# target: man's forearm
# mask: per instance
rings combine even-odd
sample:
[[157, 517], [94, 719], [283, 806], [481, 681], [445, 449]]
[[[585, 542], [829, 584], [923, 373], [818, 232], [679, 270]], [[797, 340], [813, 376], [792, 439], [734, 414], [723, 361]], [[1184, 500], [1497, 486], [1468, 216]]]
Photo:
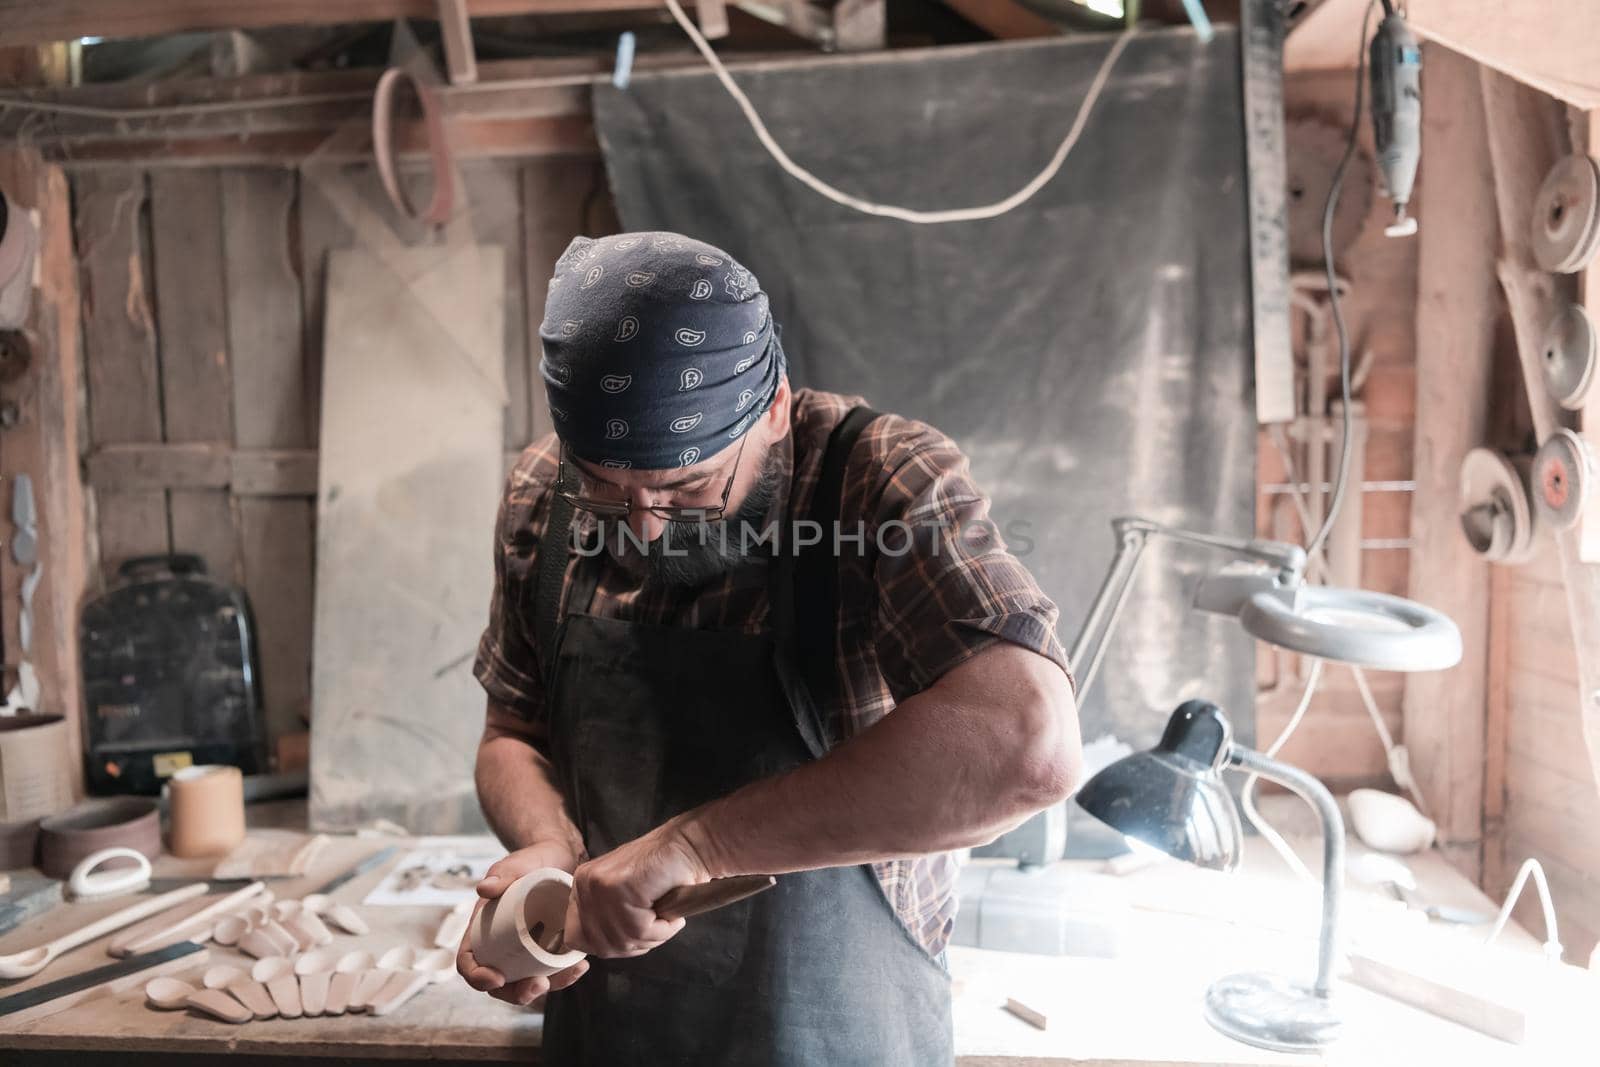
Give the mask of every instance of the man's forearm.
[[875, 861], [983, 844], [1072, 792], [1082, 772], [1075, 706], [1065, 676], [1049, 661], [1011, 645], [983, 652], [930, 689], [906, 701], [859, 736], [790, 773], [762, 780], [680, 817], [679, 828], [712, 877], [792, 871]]
[[495, 728], [491, 712], [491, 724], [480, 744], [476, 761], [475, 782], [481, 807], [490, 826], [509, 851], [544, 842], [559, 842], [570, 846], [576, 858], [584, 855], [582, 837], [569, 816], [549, 762], [523, 734]]

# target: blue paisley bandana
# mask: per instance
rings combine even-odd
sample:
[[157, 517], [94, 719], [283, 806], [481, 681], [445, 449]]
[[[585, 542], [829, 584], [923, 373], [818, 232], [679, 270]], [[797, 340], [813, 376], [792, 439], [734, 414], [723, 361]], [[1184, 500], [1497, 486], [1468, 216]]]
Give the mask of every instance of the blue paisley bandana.
[[576, 237], [556, 264], [539, 333], [544, 352], [540, 366], [556, 431], [572, 452], [587, 461], [615, 469], [661, 469], [688, 466], [708, 459], [738, 440], [772, 402], [786, 365], [767, 302], [755, 277], [724, 251], [684, 236], [665, 232], [640, 232], [593, 239]]

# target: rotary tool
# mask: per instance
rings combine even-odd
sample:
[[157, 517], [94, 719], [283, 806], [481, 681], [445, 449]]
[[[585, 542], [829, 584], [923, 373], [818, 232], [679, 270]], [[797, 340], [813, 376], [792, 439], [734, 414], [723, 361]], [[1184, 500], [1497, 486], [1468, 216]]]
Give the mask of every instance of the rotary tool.
[[1390, 0], [1383, 0], [1385, 17], [1369, 47], [1372, 124], [1378, 165], [1389, 197], [1394, 201], [1395, 221], [1384, 231], [1390, 236], [1404, 236], [1417, 232], [1416, 220], [1406, 214], [1420, 157], [1421, 125], [1421, 100], [1420, 91], [1421, 55], [1417, 40]]

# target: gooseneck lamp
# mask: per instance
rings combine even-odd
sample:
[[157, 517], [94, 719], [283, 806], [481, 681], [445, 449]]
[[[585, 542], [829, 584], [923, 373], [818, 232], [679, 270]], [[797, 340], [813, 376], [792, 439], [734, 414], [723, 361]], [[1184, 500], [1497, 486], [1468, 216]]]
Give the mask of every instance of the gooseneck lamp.
[[1068, 656], [1078, 673], [1078, 697], [1081, 702], [1093, 683], [1126, 603], [1145, 548], [1154, 537], [1210, 548], [1234, 557], [1232, 562], [1207, 578], [1196, 592], [1195, 607], [1206, 612], [1233, 617], [1255, 638], [1314, 657], [1368, 668], [1398, 671], [1440, 670], [1456, 665], [1463, 653], [1459, 630], [1449, 617], [1413, 600], [1365, 590], [1309, 585], [1305, 582], [1306, 552], [1296, 544], [1258, 539], [1248, 540], [1182, 530], [1131, 516], [1111, 520], [1118, 548]]
[[1125, 835], [1187, 862], [1210, 869], [1233, 870], [1240, 860], [1242, 835], [1237, 810], [1221, 778], [1223, 769], [1238, 769], [1274, 781], [1304, 798], [1317, 811], [1324, 838], [1322, 917], [1315, 980], [1308, 985], [1269, 973], [1237, 973], [1220, 978], [1207, 989], [1204, 1015], [1215, 1029], [1246, 1044], [1281, 1051], [1310, 1053], [1335, 1041], [1342, 1026], [1331, 1000], [1344, 862], [1344, 824], [1334, 796], [1313, 776], [1233, 742], [1230, 722], [1214, 703], [1191, 699], [1174, 710], [1156, 747], [1131, 755], [1106, 766], [1080, 789], [1075, 799], [1084, 810]]

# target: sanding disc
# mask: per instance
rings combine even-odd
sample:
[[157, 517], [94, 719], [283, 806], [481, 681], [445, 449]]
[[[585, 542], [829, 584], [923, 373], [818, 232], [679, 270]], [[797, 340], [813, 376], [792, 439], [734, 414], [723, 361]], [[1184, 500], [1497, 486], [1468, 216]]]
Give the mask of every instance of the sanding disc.
[[1532, 221], [1532, 242], [1535, 258], [1543, 269], [1554, 272], [1572, 273], [1583, 269], [1600, 247], [1600, 166], [1586, 154], [1573, 154], [1559, 161], [1548, 174], [1536, 198]]
[[1534, 543], [1534, 519], [1527, 458], [1522, 459], [1520, 468], [1499, 452], [1485, 448], [1474, 448], [1464, 457], [1459, 478], [1459, 510], [1463, 531], [1475, 550], [1492, 562], [1514, 564], [1524, 562], [1531, 556]]
[[1578, 410], [1583, 407], [1593, 385], [1595, 364], [1600, 355], [1594, 324], [1582, 306], [1571, 303], [1548, 325], [1541, 343], [1541, 363], [1546, 384], [1552, 395], [1565, 409]]
[[1541, 517], [1559, 529], [1568, 529], [1575, 525], [1582, 513], [1585, 495], [1589, 491], [1592, 474], [1592, 463], [1587, 446], [1579, 436], [1569, 429], [1561, 428], [1551, 435], [1537, 453], [1534, 464], [1535, 504]]

